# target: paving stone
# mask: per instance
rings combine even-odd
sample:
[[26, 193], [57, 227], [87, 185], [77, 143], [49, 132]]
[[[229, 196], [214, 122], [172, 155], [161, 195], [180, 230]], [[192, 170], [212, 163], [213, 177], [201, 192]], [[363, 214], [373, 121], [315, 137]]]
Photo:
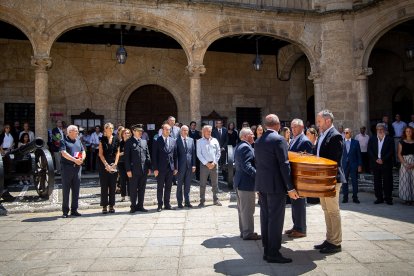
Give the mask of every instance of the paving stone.
[[357, 234], [368, 240], [374, 241], [375, 240], [401, 240], [401, 237], [398, 236], [386, 231], [374, 232], [359, 232], [358, 230]]
[[349, 254], [353, 256], [358, 262], [363, 263], [373, 263], [380, 262], [378, 263], [385, 262], [396, 262], [400, 261], [397, 257], [389, 253], [384, 250], [354, 250], [349, 252]]
[[122, 271], [131, 271], [135, 264], [136, 260], [136, 258], [98, 258], [88, 269], [88, 271], [105, 271], [103, 272], [112, 271], [117, 271], [118, 273], [122, 273]]
[[160, 257], [156, 258], [152, 257], [142, 257], [144, 258], [140, 258], [136, 259], [136, 262], [133, 269], [136, 271], [155, 270], [168, 270], [176, 271], [178, 268], [180, 259], [175, 257]]

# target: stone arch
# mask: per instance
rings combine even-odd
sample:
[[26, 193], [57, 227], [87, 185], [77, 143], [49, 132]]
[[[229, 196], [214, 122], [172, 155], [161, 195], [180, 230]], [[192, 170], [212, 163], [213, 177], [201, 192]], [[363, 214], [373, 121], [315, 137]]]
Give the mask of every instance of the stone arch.
[[[310, 61], [312, 71], [317, 71], [318, 59], [317, 55], [306, 42], [302, 39], [301, 35], [304, 29], [300, 22], [282, 22], [284, 23], [276, 22], [269, 23], [265, 22], [240, 22], [228, 23], [226, 20], [226, 24], [221, 25], [209, 31], [199, 40], [204, 42], [199, 44], [205, 46], [200, 48], [196, 56], [201, 62], [203, 61], [206, 51], [211, 44], [217, 40], [222, 38], [236, 35], [249, 34], [264, 35], [273, 37], [290, 42], [298, 47], [306, 56]], [[293, 30], [287, 33], [287, 29]], [[319, 47], [315, 44], [315, 48]]]
[[38, 20], [37, 21], [38, 26], [35, 25], [34, 22], [27, 20], [27, 18], [23, 15], [18, 12], [15, 11], [17, 10], [7, 8], [3, 6], [0, 6], [0, 20], [8, 23], [9, 24], [14, 26], [24, 33], [30, 42], [34, 53], [36, 53], [38, 48], [34, 38], [32, 36], [33, 33], [38, 32], [41, 30], [39, 28], [42, 23], [40, 19]]
[[157, 85], [162, 87], [166, 89], [171, 93], [175, 100], [177, 105], [178, 113], [178, 117], [182, 120], [184, 114], [190, 112], [186, 108], [187, 106], [182, 98], [180, 94], [180, 88], [176, 86], [176, 82], [173, 80], [165, 76], [161, 77], [151, 76], [144, 76], [135, 80], [128, 85], [121, 93], [118, 98], [117, 111], [118, 109], [118, 121], [125, 121], [125, 115], [127, 102], [132, 93], [142, 86], [147, 85]]
[[[63, 17], [51, 24], [48, 29], [50, 36], [49, 46], [47, 50], [49, 54], [53, 44], [59, 36], [68, 31], [79, 27], [106, 23], [129, 24], [133, 24], [153, 29], [161, 32], [176, 40], [182, 47], [186, 55], [188, 60], [191, 60], [191, 56], [189, 47], [194, 39], [191, 31], [180, 25], [166, 18], [169, 16], [161, 17], [156, 15], [152, 15], [145, 11], [145, 16], [140, 15], [137, 11], [133, 13], [126, 11], [120, 16], [117, 11], [101, 11], [89, 10], [76, 13]], [[88, 13], [88, 17], [84, 16]]]
[[281, 80], [289, 80], [291, 71], [296, 62], [300, 57], [304, 55], [304, 53], [298, 46], [291, 44], [280, 49], [277, 56], [278, 75]]
[[383, 35], [396, 26], [407, 21], [414, 19], [414, 3], [410, 3], [402, 7], [400, 6], [394, 6], [396, 7], [386, 9], [386, 13], [372, 21], [373, 22], [367, 29], [365, 33], [361, 38], [362, 48], [365, 43], [366, 48], [361, 61], [361, 65], [363, 68], [368, 67], [369, 58], [374, 47], [378, 41]]

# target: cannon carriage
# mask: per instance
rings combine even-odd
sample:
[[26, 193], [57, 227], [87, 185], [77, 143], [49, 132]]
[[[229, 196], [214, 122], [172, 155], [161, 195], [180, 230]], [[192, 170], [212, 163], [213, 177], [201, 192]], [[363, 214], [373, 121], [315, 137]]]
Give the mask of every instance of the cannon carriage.
[[54, 169], [53, 160], [50, 152], [45, 148], [43, 139], [38, 137], [33, 141], [28, 144], [16, 149], [10, 151], [0, 158], [0, 195], [3, 195], [4, 189], [6, 187], [18, 177], [23, 176], [29, 177], [31, 183], [33, 183], [38, 194], [42, 198], [47, 198], [52, 194], [55, 182], [54, 175]]

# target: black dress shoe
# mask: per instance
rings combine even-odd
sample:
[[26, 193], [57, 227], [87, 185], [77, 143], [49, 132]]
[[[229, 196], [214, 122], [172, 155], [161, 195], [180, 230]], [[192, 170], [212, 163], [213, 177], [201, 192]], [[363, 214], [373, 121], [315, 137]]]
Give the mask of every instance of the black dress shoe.
[[166, 210], [173, 210], [176, 208], [174, 208], [170, 205], [168, 205], [163, 208]]
[[129, 214], [130, 213], [135, 213], [136, 209], [134, 208], [130, 208]]
[[264, 253], [263, 258], [263, 260], [267, 261], [267, 257]]
[[342, 201], [342, 203], [348, 203], [348, 198], [346, 198], [344, 197]]
[[292, 259], [283, 257], [282, 255], [278, 255], [276, 256], [266, 256], [266, 261], [269, 263], [291, 263], [292, 261]]
[[193, 208], [193, 205], [189, 203], [188, 203], [184, 205], [185, 207], [189, 208]]
[[201, 208], [205, 207], [205, 204], [203, 203], [199, 203], [198, 207]]
[[393, 201], [391, 200], [387, 200], [386, 203], [388, 205], [393, 205]]
[[68, 214], [64, 214], [63, 213], [62, 218], [68, 218], [69, 217]]
[[378, 199], [374, 201], [374, 204], [380, 204], [384, 202], [384, 200], [382, 200]]
[[72, 211], [71, 214], [71, 216], [81, 216], [81, 214], [80, 213], [76, 211]]
[[180, 203], [179, 205], [178, 203], [178, 208], [180, 208], [181, 209], [185, 207]]
[[148, 212], [148, 210], [142, 207], [138, 208], [137, 207], [136, 211], [143, 212]]
[[353, 198], [353, 202], [359, 204], [360, 202], [358, 198]]
[[157, 210], [157, 212], [161, 212], [162, 211], [162, 207], [158, 207]]
[[329, 243], [327, 247], [321, 249], [319, 252], [323, 254], [331, 254], [341, 252], [341, 245], [334, 245], [330, 243]]
[[322, 244], [316, 245], [315, 244], [314, 249], [322, 249], [328, 246], [329, 242], [328, 242], [325, 240]]

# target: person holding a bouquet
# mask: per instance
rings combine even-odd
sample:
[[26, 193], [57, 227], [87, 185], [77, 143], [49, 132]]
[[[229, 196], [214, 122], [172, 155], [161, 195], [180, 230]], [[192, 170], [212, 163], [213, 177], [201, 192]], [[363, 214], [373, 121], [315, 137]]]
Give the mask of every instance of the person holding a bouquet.
[[[62, 205], [63, 218], [67, 218], [70, 209], [70, 216], [82, 216], [77, 210], [78, 208], [78, 201], [80, 188], [81, 172], [81, 168], [86, 156], [85, 150], [78, 136], [79, 134], [77, 126], [73, 125], [67, 126], [67, 136], [61, 140], [60, 146], [61, 160], [62, 186], [62, 192], [63, 196]], [[71, 205], [69, 209], [69, 197], [70, 191], [72, 191]]]

